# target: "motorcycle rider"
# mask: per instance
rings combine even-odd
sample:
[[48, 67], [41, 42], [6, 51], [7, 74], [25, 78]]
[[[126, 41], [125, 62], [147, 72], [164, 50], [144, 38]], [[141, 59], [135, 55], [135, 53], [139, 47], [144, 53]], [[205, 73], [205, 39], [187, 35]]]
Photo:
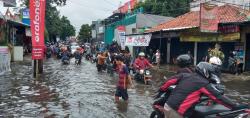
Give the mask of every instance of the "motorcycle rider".
[[133, 64], [134, 67], [137, 72], [138, 73], [136, 73], [134, 78], [137, 79], [139, 75], [138, 71], [147, 69], [148, 68], [152, 68], [153, 66], [145, 57], [145, 53], [144, 52], [140, 52], [138, 56], [140, 56], [136, 59], [135, 60]]
[[76, 52], [74, 54], [75, 59], [79, 59], [79, 63], [81, 63], [82, 56], [81, 55], [81, 48], [77, 48]]
[[216, 70], [214, 74], [219, 77], [220, 77], [221, 73], [221, 70], [222, 62], [220, 58], [213, 56], [215, 57], [211, 57], [209, 60], [209, 63], [213, 65], [215, 69]]
[[[169, 78], [172, 79], [177, 78], [178, 76], [178, 74], [185, 73], [193, 73], [194, 71], [191, 67], [193, 63], [192, 57], [191, 56], [187, 54], [184, 54], [177, 57], [177, 64], [179, 68], [177, 71], [177, 74]], [[164, 92], [168, 89], [169, 85], [168, 86], [169, 82], [168, 81], [164, 83], [160, 88], [160, 93]]]
[[180, 74], [178, 78], [174, 78], [167, 81], [168, 86], [170, 86], [174, 84], [177, 84], [175, 88], [169, 97], [164, 107], [165, 111], [164, 110], [165, 118], [175, 118], [192, 117], [192, 115], [194, 108], [197, 103], [199, 103], [200, 98], [204, 95], [208, 97], [219, 104], [221, 104], [230, 109], [236, 110], [241, 109], [247, 107], [244, 105], [238, 105], [234, 103], [225, 96], [220, 93], [209, 81], [210, 77], [211, 77], [215, 70], [214, 66], [213, 65], [206, 62], [200, 62], [197, 66], [194, 73], [186, 73]]
[[145, 53], [144, 52], [140, 52], [138, 56], [139, 56], [135, 61], [133, 65], [134, 65], [134, 66], [137, 70], [149, 68], [147, 67], [153, 67], [153, 66], [145, 57]]
[[67, 49], [68, 48], [63, 48], [62, 51], [62, 62], [66, 61], [64, 60], [69, 60], [71, 58], [69, 56], [70, 54]]

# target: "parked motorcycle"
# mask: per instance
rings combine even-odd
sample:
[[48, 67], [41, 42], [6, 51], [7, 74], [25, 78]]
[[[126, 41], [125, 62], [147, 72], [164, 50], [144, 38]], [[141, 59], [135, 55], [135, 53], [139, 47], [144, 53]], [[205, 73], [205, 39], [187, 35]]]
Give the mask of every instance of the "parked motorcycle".
[[151, 84], [151, 81], [152, 77], [151, 73], [149, 69], [141, 69], [137, 71], [135, 75], [134, 79], [138, 81], [143, 82], [147, 85]]
[[236, 74], [237, 70], [237, 59], [233, 58], [234, 57], [229, 57], [228, 62], [228, 69], [231, 74]]
[[[210, 99], [205, 96], [201, 98], [200, 102], [196, 105], [193, 113], [191, 117], [189, 118], [248, 118], [249, 114], [250, 114], [249, 109], [231, 110], [221, 105], [214, 103], [211, 104], [209, 100]], [[150, 118], [164, 118], [164, 105], [166, 102], [169, 96], [176, 86], [174, 85], [172, 86], [170, 86], [166, 92], [162, 93], [158, 93], [155, 98], [155, 100], [153, 104], [153, 108], [155, 110], [151, 113]], [[221, 83], [219, 79], [217, 78], [216, 78], [210, 82], [214, 82], [215, 87], [223, 93], [224, 92], [224, 88], [223, 87], [220, 83]], [[210, 104], [208, 104], [209, 102]]]

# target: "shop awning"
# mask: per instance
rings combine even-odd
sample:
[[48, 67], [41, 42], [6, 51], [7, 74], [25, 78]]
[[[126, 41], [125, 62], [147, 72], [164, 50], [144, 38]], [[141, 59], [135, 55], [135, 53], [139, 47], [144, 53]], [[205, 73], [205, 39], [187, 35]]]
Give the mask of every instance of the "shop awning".
[[14, 25], [14, 26], [25, 27], [30, 27], [30, 25], [22, 23], [22, 22], [15, 21], [11, 20], [7, 20], [7, 22]]

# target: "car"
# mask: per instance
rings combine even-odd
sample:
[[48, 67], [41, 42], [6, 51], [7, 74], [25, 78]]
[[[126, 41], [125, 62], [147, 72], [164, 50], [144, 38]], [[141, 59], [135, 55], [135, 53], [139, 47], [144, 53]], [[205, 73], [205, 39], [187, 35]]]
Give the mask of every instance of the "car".
[[71, 48], [71, 55], [73, 56], [77, 49], [78, 48], [80, 47], [76, 45], [77, 46], [73, 46], [69, 47]]

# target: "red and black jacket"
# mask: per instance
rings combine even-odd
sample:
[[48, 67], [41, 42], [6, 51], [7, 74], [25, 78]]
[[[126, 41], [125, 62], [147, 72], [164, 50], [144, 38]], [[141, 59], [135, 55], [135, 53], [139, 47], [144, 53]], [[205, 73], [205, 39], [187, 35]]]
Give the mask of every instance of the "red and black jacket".
[[177, 80], [177, 78], [181, 75], [179, 74], [188, 73], [192, 73], [195, 71], [191, 68], [182, 68], [178, 70], [176, 75], [173, 76], [168, 79], [170, 80], [174, 80], [172, 81], [167, 81], [160, 87], [160, 91], [164, 91], [163, 92], [167, 90], [169, 88], [169, 84], [170, 84], [174, 85], [171, 83], [177, 83], [173, 81]]
[[199, 103], [200, 99], [203, 95], [207, 96], [214, 101], [227, 107], [231, 109], [231, 108], [237, 106], [233, 103], [227, 98], [220, 93], [213, 85], [209, 83], [209, 81], [205, 79], [200, 75], [196, 73], [182, 73], [177, 75], [177, 77], [173, 78], [172, 78], [166, 82], [164, 87], [168, 87], [172, 85], [177, 85], [176, 87], [171, 93], [166, 103], [172, 108], [177, 111], [180, 115], [185, 116], [189, 116], [191, 115], [196, 104]]

